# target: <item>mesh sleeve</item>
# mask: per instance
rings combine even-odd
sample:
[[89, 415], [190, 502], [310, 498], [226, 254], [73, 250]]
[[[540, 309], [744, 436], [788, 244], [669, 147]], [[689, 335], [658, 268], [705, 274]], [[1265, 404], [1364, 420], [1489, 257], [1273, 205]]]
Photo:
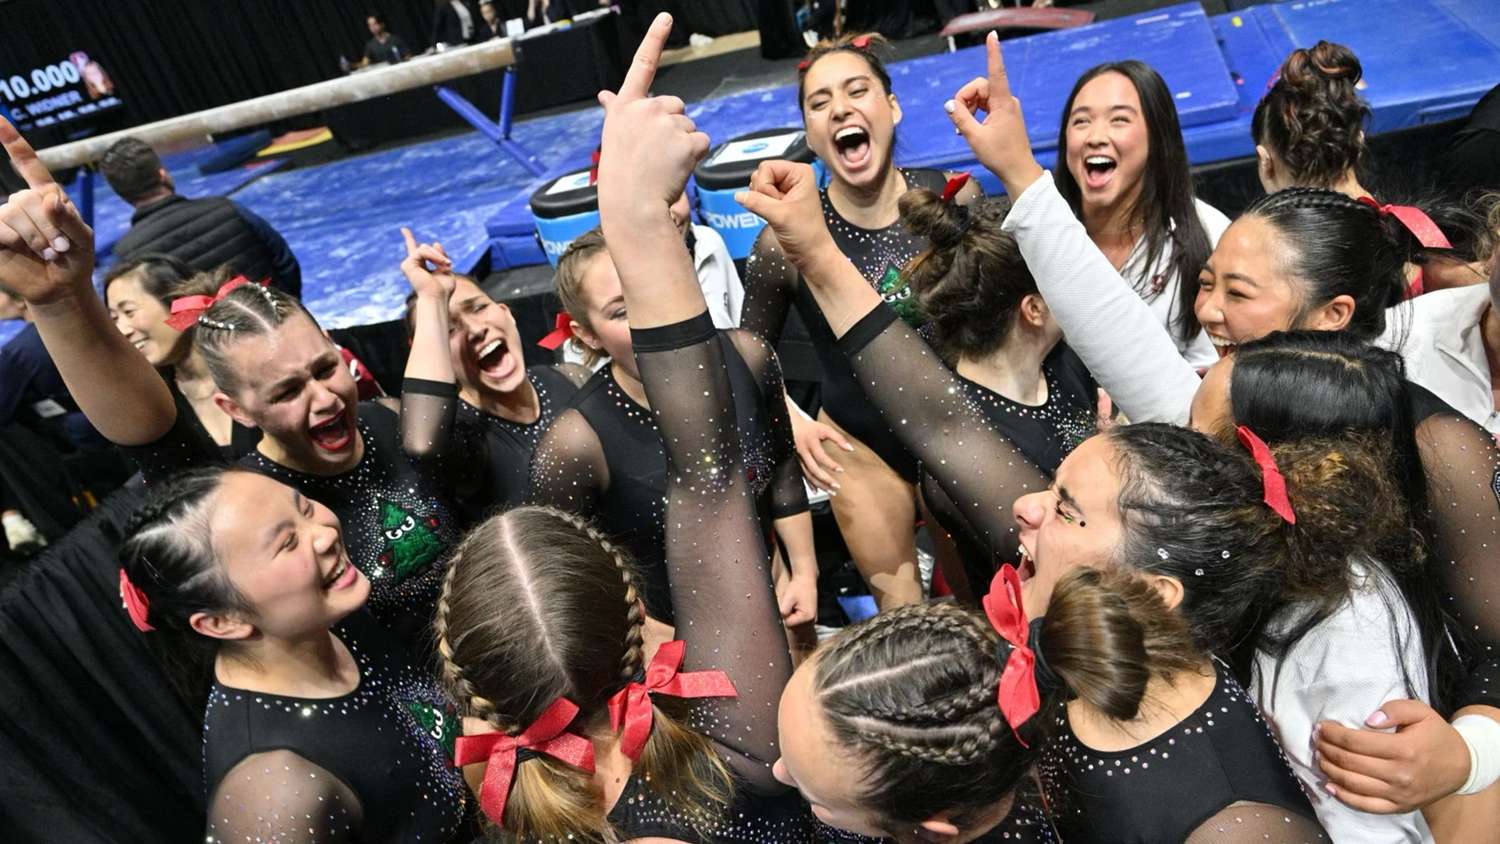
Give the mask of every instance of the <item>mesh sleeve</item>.
[[1175, 341], [1147, 305], [1095, 245], [1056, 188], [1050, 175], [1044, 175], [1017, 198], [1002, 227], [1013, 234], [1041, 293], [1058, 322], [1070, 347], [1074, 349], [1115, 403], [1132, 421], [1160, 421], [1185, 424], [1199, 380], [1193, 367], [1183, 360]]
[[454, 383], [407, 377], [403, 382], [400, 409], [403, 449], [426, 473], [435, 478], [449, 494], [458, 497], [469, 497], [481, 489], [481, 468], [487, 466], [487, 442], [481, 430], [461, 423], [458, 412], [458, 386]]
[[740, 325], [744, 329], [759, 335], [773, 347], [778, 344], [799, 279], [799, 274], [786, 258], [770, 227], [766, 227], [757, 238], [747, 262], [743, 280], [745, 295]]
[[756, 334], [741, 330], [728, 333], [740, 355], [755, 375], [767, 413], [773, 464], [771, 490], [773, 518], [780, 519], [807, 512], [809, 508], [800, 460], [796, 450], [791, 421], [784, 398], [784, 382], [779, 362], [770, 344]]
[[1019, 496], [1048, 488], [1049, 478], [988, 422], [957, 379], [920, 337], [883, 302], [851, 328], [839, 341], [867, 395], [896, 434], [948, 496], [975, 534], [1000, 561], [1014, 561], [1017, 549], [1017, 533], [1011, 506]]
[[569, 409], [559, 416], [543, 435], [532, 457], [529, 503], [550, 506], [587, 516], [595, 512], [600, 497], [608, 487], [609, 474], [602, 444], [592, 427], [577, 409]]
[[1456, 702], [1459, 706], [1479, 703], [1500, 707], [1500, 635], [1500, 536], [1500, 453], [1492, 436], [1470, 420], [1445, 411], [1425, 418], [1417, 427], [1417, 437], [1428, 482], [1429, 505], [1433, 532], [1429, 547], [1435, 569], [1440, 576], [1444, 607], [1458, 625], [1463, 637], [1470, 675]]
[[1313, 818], [1270, 804], [1254, 802], [1239, 802], [1224, 808], [1196, 827], [1186, 839], [1186, 844], [1290, 844], [1310, 844], [1331, 840], [1320, 824]]
[[170, 429], [155, 441], [141, 445], [121, 447], [128, 457], [137, 464], [147, 484], [159, 483], [185, 470], [205, 466], [224, 464], [226, 460], [217, 446], [198, 422], [191, 407], [184, 401], [178, 401], [175, 419]]
[[357, 841], [363, 812], [358, 799], [341, 780], [291, 750], [279, 750], [249, 755], [228, 772], [216, 787], [209, 805], [206, 838], [210, 841], [234, 842], [249, 841], [282, 844], [340, 844]]
[[688, 669], [724, 669], [736, 686], [738, 698], [696, 700], [694, 723], [722, 748], [730, 765], [751, 791], [782, 792], [770, 771], [778, 752], [774, 719], [780, 694], [792, 670], [773, 590], [767, 539], [761, 532], [741, 450], [734, 403], [724, 357], [728, 349], [705, 312], [683, 323], [631, 332], [638, 366], [667, 454], [666, 558], [676, 619], [676, 636], [686, 642]]

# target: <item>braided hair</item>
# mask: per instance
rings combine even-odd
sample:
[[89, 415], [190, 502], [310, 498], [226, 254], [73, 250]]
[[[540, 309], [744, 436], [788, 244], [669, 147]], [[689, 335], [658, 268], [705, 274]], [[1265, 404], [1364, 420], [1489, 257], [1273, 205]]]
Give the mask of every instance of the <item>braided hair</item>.
[[1278, 231], [1285, 272], [1294, 279], [1302, 309], [1291, 324], [1297, 327], [1308, 313], [1340, 296], [1352, 297], [1355, 308], [1346, 330], [1362, 340], [1374, 340], [1386, 330], [1386, 309], [1402, 301], [1406, 288], [1405, 265], [1423, 260], [1423, 248], [1395, 218], [1382, 215], [1376, 208], [1337, 192], [1319, 188], [1293, 187], [1256, 199], [1243, 215], [1258, 217]]
[[155, 630], [145, 636], [149, 646], [161, 660], [178, 694], [200, 714], [211, 684], [213, 659], [221, 643], [194, 631], [189, 621], [196, 612], [250, 612], [249, 604], [230, 581], [217, 559], [209, 529], [214, 497], [228, 474], [242, 469], [207, 467], [187, 471], [150, 487], [147, 495], [125, 526], [119, 554], [128, 578], [147, 598], [149, 622]]
[[[633, 561], [606, 536], [579, 516], [550, 507], [524, 506], [505, 511], [476, 526], [457, 547], [444, 582], [434, 626], [444, 684], [464, 714], [503, 732], [517, 732], [533, 722], [560, 696], [581, 709], [573, 731], [586, 734], [606, 724], [608, 699], [643, 672], [645, 616]], [[599, 790], [590, 775], [544, 755], [521, 760], [501, 828], [519, 838], [558, 836], [583, 841], [608, 840], [610, 833]], [[710, 825], [732, 792], [728, 771], [703, 737], [680, 725], [684, 711], [678, 701], [654, 700], [654, 727], [636, 767], [644, 784], [676, 808]]]
[[200, 354], [218, 390], [232, 396], [239, 390], [239, 377], [227, 355], [232, 344], [245, 337], [272, 334], [286, 321], [300, 315], [316, 324], [316, 320], [297, 299], [279, 290], [251, 282], [234, 289], [200, 315], [193, 331], [193, 347]]
[[846, 629], [817, 652], [813, 681], [814, 694], [838, 744], [863, 764], [861, 805], [872, 807], [885, 834], [894, 837], [941, 812], [965, 833], [1017, 788], [1034, 763], [1061, 702], [1073, 695], [1114, 719], [1136, 718], [1150, 681], [1203, 663], [1179, 615], [1169, 611], [1151, 585], [1128, 570], [1079, 569], [1063, 577], [1056, 586], [1046, 616], [1033, 624], [1035, 649], [1049, 670], [1037, 674], [1043, 704], [1037, 715], [1020, 725], [1021, 744], [997, 703], [997, 689], [1012, 649], [983, 616], [953, 604], [908, 605]]

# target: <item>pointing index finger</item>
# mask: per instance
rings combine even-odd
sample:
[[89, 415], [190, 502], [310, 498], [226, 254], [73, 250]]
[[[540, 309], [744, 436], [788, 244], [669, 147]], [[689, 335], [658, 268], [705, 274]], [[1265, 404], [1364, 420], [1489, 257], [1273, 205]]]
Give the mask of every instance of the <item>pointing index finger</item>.
[[0, 117], [0, 142], [4, 147], [15, 169], [31, 189], [38, 189], [55, 184], [50, 172], [40, 160], [31, 146], [11, 123], [3, 117]]
[[672, 30], [672, 16], [664, 12], [657, 15], [643, 39], [634, 56], [632, 63], [618, 92], [618, 98], [629, 100], [641, 99], [648, 96], [663, 50]]
[[998, 100], [1003, 102], [1011, 97], [1011, 93], [997, 34], [992, 31], [986, 38], [989, 84], [989, 94], [992, 103]]
[[411, 229], [403, 226], [400, 230], [403, 236], [407, 253], [409, 257], [416, 256], [418, 247]]

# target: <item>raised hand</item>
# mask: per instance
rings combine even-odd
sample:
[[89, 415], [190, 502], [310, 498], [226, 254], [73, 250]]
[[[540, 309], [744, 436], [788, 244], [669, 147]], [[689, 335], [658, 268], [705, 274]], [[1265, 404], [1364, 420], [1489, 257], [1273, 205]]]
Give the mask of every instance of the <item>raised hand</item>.
[[0, 209], [0, 283], [18, 294], [32, 305], [44, 305], [81, 290], [92, 295], [91, 280], [94, 264], [93, 234], [61, 187], [55, 182], [30, 145], [7, 120], [0, 118], [0, 138], [11, 164], [27, 185], [26, 189], [11, 195]]
[[452, 272], [452, 263], [440, 243], [418, 244], [410, 228], [402, 227], [401, 232], [405, 241], [406, 257], [400, 265], [403, 273], [419, 297], [435, 297], [446, 303], [455, 288], [456, 280]]
[[761, 163], [752, 176], [748, 190], [736, 192], [735, 200], [748, 210], [766, 220], [773, 231], [787, 259], [805, 273], [809, 264], [837, 250], [825, 222], [814, 172], [809, 165], [790, 161], [774, 160]]
[[649, 92], [672, 26], [672, 17], [664, 12], [656, 17], [639, 47], [618, 93], [601, 92], [598, 98], [605, 111], [597, 187], [601, 216], [639, 213], [667, 215], [666, 209], [681, 195], [693, 169], [709, 150], [709, 140], [686, 115], [683, 100], [672, 96], [651, 96]]
[[[997, 34], [991, 32], [986, 38], [987, 77], [974, 79], [962, 87], [943, 107], [980, 162], [999, 177], [1009, 195], [1014, 199], [1042, 175], [1042, 169], [1033, 156], [1018, 99], [1011, 93]], [[975, 117], [981, 110], [986, 114], [982, 121]]]

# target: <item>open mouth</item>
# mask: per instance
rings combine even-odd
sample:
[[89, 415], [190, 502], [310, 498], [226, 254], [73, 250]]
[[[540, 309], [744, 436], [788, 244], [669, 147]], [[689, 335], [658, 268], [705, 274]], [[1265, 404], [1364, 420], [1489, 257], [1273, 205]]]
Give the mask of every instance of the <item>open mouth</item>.
[[309, 428], [309, 435], [314, 445], [322, 451], [334, 453], [344, 451], [353, 443], [354, 427], [346, 412]]
[[1035, 574], [1035, 563], [1029, 552], [1023, 544], [1019, 548], [1019, 560], [1016, 566], [1017, 572], [1020, 578], [1023, 582], [1032, 578]]
[[339, 562], [325, 579], [323, 583], [325, 590], [333, 591], [345, 589], [354, 583], [357, 577], [357, 571], [346, 555], [341, 555]]
[[1237, 347], [1237, 342], [1211, 334], [1207, 335], [1221, 359], [1232, 355]]
[[834, 135], [833, 139], [837, 156], [846, 168], [861, 169], [870, 159], [870, 136], [868, 130], [858, 126], [847, 126], [837, 131]]
[[1086, 186], [1095, 190], [1101, 189], [1108, 185], [1118, 165], [1114, 159], [1105, 155], [1091, 155], [1084, 158], [1085, 180]]
[[481, 348], [476, 356], [476, 361], [481, 374], [493, 379], [502, 379], [508, 376], [515, 370], [515, 358], [508, 353], [508, 347], [505, 341], [501, 339], [491, 341]]

